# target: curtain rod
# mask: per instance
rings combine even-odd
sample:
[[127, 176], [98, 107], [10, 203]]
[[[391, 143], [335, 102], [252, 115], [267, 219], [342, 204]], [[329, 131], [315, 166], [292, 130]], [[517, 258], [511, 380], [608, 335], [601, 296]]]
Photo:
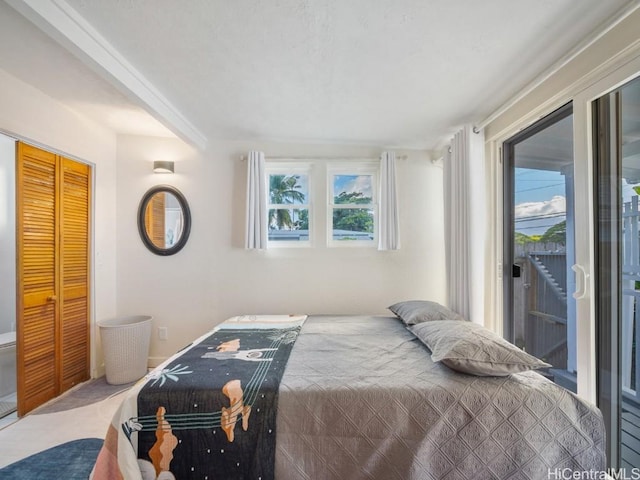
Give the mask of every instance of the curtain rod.
[[[268, 156], [270, 157], [265, 156], [265, 160], [325, 160], [329, 161], [336, 160], [348, 160], [372, 161], [379, 160], [379, 158], [367, 157], [333, 156]], [[408, 155], [399, 155], [395, 157], [398, 160], [406, 160], [408, 157]], [[240, 159], [243, 161], [247, 160], [247, 155], [241, 155]]]
[[638, 3], [632, 2], [620, 10], [599, 30], [581, 42], [530, 83], [520, 90], [518, 94], [513, 97], [506, 103], [480, 122], [473, 126], [473, 132], [478, 133], [488, 125], [508, 110], [542, 84], [590, 47], [640, 7]]

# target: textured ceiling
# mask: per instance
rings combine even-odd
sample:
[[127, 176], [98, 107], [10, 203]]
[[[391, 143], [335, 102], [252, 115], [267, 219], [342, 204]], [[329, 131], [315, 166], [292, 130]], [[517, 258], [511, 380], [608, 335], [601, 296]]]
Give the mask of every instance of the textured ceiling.
[[[354, 144], [385, 147], [434, 148], [463, 123], [481, 121], [624, 7], [637, 2], [625, 0], [399, 0], [186, 0], [55, 0], [98, 32], [101, 41], [116, 50], [209, 144], [219, 139]], [[88, 53], [78, 53], [76, 46], [69, 45], [24, 6], [37, 0], [6, 0], [64, 46], [66, 51], [7, 5], [0, 5], [0, 67], [85, 114], [100, 119], [118, 132], [164, 134], [160, 122], [175, 131], [170, 116], [164, 116], [120, 82], [118, 76], [95, 66]], [[64, 67], [44, 76], [35, 73], [55, 63]], [[147, 123], [140, 107], [148, 109], [159, 120]]]

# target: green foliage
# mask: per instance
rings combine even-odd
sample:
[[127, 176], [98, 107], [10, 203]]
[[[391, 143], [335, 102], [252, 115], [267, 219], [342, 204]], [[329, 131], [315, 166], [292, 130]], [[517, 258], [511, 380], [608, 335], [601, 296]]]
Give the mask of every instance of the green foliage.
[[[298, 184], [299, 175], [271, 175], [269, 182], [269, 190], [270, 200], [272, 204], [302, 204], [305, 200], [305, 195], [299, 190], [303, 187]], [[300, 229], [300, 221], [294, 221], [291, 216], [291, 210], [287, 209], [273, 209], [269, 211], [269, 223], [276, 225], [278, 229]], [[308, 228], [308, 214], [305, 227]]]
[[532, 243], [534, 240], [529, 236], [520, 232], [515, 232], [514, 237], [514, 243], [518, 245], [524, 245], [528, 243]]
[[373, 232], [374, 224], [373, 216], [369, 210], [363, 208], [361, 209], [334, 209], [333, 214], [333, 228], [336, 230], [344, 230], [356, 232], [366, 232], [371, 233]]
[[557, 243], [565, 246], [566, 240], [566, 221], [561, 222], [552, 226], [542, 235], [541, 240], [542, 242], [553, 243]]
[[514, 237], [514, 243], [517, 245], [524, 245], [530, 243], [535, 243], [539, 242], [548, 243], [556, 243], [564, 245], [566, 241], [566, 220], [550, 227], [543, 235], [529, 235], [519, 232], [515, 232]]
[[305, 199], [305, 195], [299, 189], [303, 188], [298, 183], [299, 175], [270, 175], [270, 198], [272, 204], [283, 204], [304, 203]]
[[310, 229], [309, 228], [309, 216], [308, 211], [309, 210], [305, 209], [299, 211], [298, 225], [297, 229], [306, 230]]
[[[269, 195], [271, 204], [286, 205], [304, 204], [306, 199], [304, 193], [300, 191], [301, 187], [298, 182], [300, 177], [296, 175], [271, 175], [269, 181]], [[374, 233], [374, 220], [372, 212], [366, 208], [344, 208], [333, 210], [333, 229], [340, 230]], [[309, 213], [307, 209], [284, 208], [269, 209], [269, 224], [277, 229], [304, 230], [309, 230]], [[334, 204], [339, 205], [369, 205], [372, 201], [372, 197], [367, 197], [361, 192], [342, 192], [334, 198]]]
[[362, 192], [341, 192], [338, 196], [334, 196], [334, 204], [369, 204], [373, 201], [371, 197], [365, 197]]
[[[367, 208], [349, 208], [347, 209], [334, 209], [333, 214], [333, 228], [336, 230], [344, 230], [356, 232], [365, 232], [372, 233], [374, 228], [374, 221], [372, 213]], [[342, 192], [334, 198], [334, 204], [339, 205], [343, 205], [347, 204], [354, 205], [369, 205], [372, 201], [372, 197], [365, 197], [362, 192]]]

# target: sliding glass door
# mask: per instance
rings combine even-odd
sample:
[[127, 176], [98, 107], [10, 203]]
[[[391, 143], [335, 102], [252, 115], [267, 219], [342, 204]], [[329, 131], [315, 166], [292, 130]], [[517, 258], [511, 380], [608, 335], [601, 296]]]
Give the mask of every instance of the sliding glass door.
[[576, 304], [572, 294], [575, 290], [575, 275], [571, 269], [575, 262], [574, 235], [574, 166], [572, 105], [568, 104], [521, 132], [504, 143], [504, 210], [505, 226], [504, 233], [505, 267], [504, 278], [504, 330], [506, 338], [533, 355], [551, 364], [552, 368], [543, 373], [549, 378], [571, 390], [576, 392]]
[[542, 374], [598, 405], [602, 412], [606, 428], [607, 468], [619, 469], [640, 468], [640, 57], [634, 58], [610, 70], [573, 95], [572, 102], [521, 130], [512, 137], [501, 141], [503, 200], [502, 277], [503, 335], [510, 341], [553, 366]]
[[630, 468], [640, 466], [640, 342], [640, 225], [640, 79], [636, 79], [598, 99], [593, 104], [595, 231], [595, 297], [597, 357], [597, 383], [598, 405], [603, 413], [607, 427], [607, 442], [609, 465], [615, 468]]

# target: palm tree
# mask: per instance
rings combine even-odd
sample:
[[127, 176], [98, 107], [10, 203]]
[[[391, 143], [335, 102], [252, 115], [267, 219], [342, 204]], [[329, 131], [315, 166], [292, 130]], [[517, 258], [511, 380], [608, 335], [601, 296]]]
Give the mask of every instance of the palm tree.
[[[269, 189], [270, 203], [281, 205], [285, 204], [304, 203], [305, 199], [305, 194], [298, 189], [303, 188], [298, 183], [299, 175], [271, 175]], [[288, 228], [291, 229], [295, 226], [295, 222], [291, 219], [290, 209], [272, 209], [269, 213], [269, 221], [270, 225], [276, 225], [278, 229]]]

